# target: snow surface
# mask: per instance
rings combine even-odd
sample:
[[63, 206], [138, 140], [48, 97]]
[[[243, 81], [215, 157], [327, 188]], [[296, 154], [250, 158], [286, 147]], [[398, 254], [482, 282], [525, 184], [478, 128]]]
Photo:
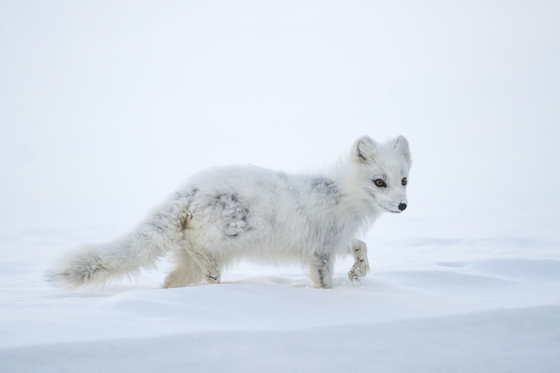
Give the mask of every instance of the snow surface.
[[[560, 141], [560, 3], [551, 1], [474, 1], [465, 2], [403, 1], [154, 2], [134, 1], [96, 2], [0, 2], [0, 372], [489, 372], [560, 372], [560, 159], [557, 146]], [[347, 281], [350, 259], [337, 262], [333, 290], [316, 290], [300, 267], [259, 267], [246, 262], [223, 273], [223, 284], [160, 290], [169, 263], [161, 261], [159, 269], [102, 289], [65, 292], [50, 287], [42, 276], [60, 256], [84, 243], [107, 241], [125, 233], [191, 173], [214, 165], [249, 164], [294, 172], [331, 163], [364, 133], [380, 140], [403, 133], [409, 140], [414, 161], [409, 180], [409, 206], [403, 214], [382, 216], [365, 236], [372, 272], [356, 287]]]
[[[102, 232], [35, 232], [3, 241], [3, 247], [12, 249], [2, 259], [0, 275], [1, 293], [0, 356], [1, 372], [191, 371], [250, 372], [320, 371], [399, 372], [556, 372], [560, 366], [560, 242], [556, 230], [529, 235], [509, 234], [481, 238], [433, 237], [425, 234], [429, 225], [446, 226], [434, 219], [421, 223], [403, 215], [379, 221], [375, 228], [384, 232], [368, 234], [372, 272], [359, 287], [351, 285], [346, 277], [351, 261], [337, 262], [334, 290], [315, 289], [301, 268], [262, 268], [245, 263], [225, 273], [222, 284], [159, 290], [167, 263], [162, 263], [161, 271], [142, 274], [138, 280], [114, 285], [100, 291], [65, 293], [49, 287], [41, 277], [62, 247], [72, 246], [79, 241], [103, 237]], [[407, 234], [394, 238], [402, 229]]]

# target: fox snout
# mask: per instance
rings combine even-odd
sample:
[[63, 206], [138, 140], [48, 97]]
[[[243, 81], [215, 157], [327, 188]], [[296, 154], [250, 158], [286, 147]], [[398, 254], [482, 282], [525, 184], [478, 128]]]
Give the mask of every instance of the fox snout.
[[407, 205], [408, 204], [402, 203], [401, 202], [398, 206], [398, 208], [400, 211], [404, 211], [406, 209]]

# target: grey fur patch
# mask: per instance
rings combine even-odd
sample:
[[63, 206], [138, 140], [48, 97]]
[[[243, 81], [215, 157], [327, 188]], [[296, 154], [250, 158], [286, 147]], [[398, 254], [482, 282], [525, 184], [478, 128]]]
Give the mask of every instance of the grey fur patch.
[[247, 222], [250, 211], [238, 198], [236, 194], [232, 193], [233, 194], [222, 194], [216, 195], [212, 204], [216, 206], [216, 208], [221, 210], [221, 230], [227, 237], [236, 237], [241, 234], [250, 230], [251, 226]]
[[330, 194], [339, 194], [338, 188], [337, 187], [334, 181], [327, 178], [317, 177], [319, 178], [314, 178], [311, 183], [311, 188], [321, 193]]
[[326, 178], [322, 177], [318, 177], [311, 180], [311, 189], [317, 192], [326, 196], [333, 197], [336, 205], [340, 200], [340, 192], [336, 184], [333, 180]]

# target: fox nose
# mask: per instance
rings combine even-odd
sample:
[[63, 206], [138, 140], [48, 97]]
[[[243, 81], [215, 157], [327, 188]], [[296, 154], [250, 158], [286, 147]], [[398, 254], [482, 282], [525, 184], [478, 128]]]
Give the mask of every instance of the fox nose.
[[404, 211], [406, 209], [407, 205], [403, 203], [400, 203], [398, 206], [399, 210]]

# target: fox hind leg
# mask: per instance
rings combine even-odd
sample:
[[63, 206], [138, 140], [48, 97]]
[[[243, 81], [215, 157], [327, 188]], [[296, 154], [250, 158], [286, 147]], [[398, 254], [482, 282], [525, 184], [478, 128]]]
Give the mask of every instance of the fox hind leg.
[[209, 253], [203, 250], [199, 250], [191, 246], [190, 245], [187, 249], [188, 254], [190, 255], [202, 270], [203, 277], [207, 283], [212, 284], [216, 284], [220, 283], [221, 279], [221, 273], [220, 266], [214, 257]]
[[205, 278], [203, 270], [201, 267], [188, 252], [184, 244], [173, 252], [172, 256], [172, 260], [175, 264], [175, 266], [171, 272], [167, 275], [162, 286], [164, 288], [171, 288], [182, 287], [190, 285], [194, 285], [202, 282]]
[[369, 272], [370, 268], [367, 255], [367, 245], [362, 241], [357, 239], [352, 243], [351, 250], [354, 257], [355, 262], [348, 274], [349, 279], [354, 283], [359, 281]]

